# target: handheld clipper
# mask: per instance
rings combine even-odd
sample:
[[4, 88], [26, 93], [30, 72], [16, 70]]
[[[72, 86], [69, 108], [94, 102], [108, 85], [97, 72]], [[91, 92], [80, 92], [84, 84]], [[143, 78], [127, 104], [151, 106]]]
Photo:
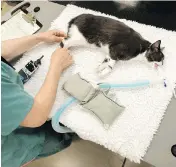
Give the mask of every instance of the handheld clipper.
[[32, 60], [26, 64], [24, 68], [21, 69], [18, 73], [20, 76], [22, 80], [23, 84], [27, 82], [32, 76], [39, 67], [40, 64], [41, 66], [41, 59], [45, 56], [43, 56], [41, 57], [35, 61], [32, 61]]

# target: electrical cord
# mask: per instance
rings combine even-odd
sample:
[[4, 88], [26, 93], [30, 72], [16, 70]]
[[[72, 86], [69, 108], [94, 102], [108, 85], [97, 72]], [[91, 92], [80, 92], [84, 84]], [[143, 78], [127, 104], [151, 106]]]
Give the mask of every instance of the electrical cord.
[[123, 162], [122, 167], [125, 167], [126, 161], [127, 160], [125, 156], [125, 158]]

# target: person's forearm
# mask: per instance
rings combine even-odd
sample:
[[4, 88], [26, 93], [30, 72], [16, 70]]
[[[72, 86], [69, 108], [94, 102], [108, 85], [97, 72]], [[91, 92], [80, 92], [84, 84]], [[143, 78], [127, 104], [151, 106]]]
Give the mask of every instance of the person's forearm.
[[8, 61], [9, 61], [23, 53], [30, 49], [37, 44], [42, 41], [39, 34], [35, 34], [33, 35], [27, 36], [20, 38], [12, 39], [4, 41], [2, 41], [1, 47], [2, 55], [1, 53], [2, 57], [3, 57]]
[[51, 66], [50, 67], [47, 76], [41, 88], [37, 94], [34, 99], [34, 103], [31, 110], [27, 116], [21, 124], [21, 126], [28, 127], [38, 127], [44, 124], [48, 118], [55, 100], [59, 79], [62, 72], [62, 70], [58, 68]]
[[73, 61], [72, 56], [71, 56], [66, 48], [61, 48], [63, 49], [57, 48], [53, 53], [51, 57], [51, 61], [48, 73], [47, 74], [46, 78], [41, 88], [37, 94], [34, 99], [34, 102], [32, 107], [28, 114], [20, 125], [26, 127], [38, 127], [44, 124], [48, 118], [55, 100], [56, 95], [57, 91], [58, 84], [60, 77], [61, 73], [73, 63]]
[[51, 66], [50, 67], [50, 68], [46, 78], [43, 85], [42, 86], [40, 90], [36, 96], [35, 96], [33, 108], [34, 110], [35, 118], [33, 118], [34, 123], [35, 123], [34, 119], [36, 119], [36, 122], [40, 125], [41, 125], [47, 120], [50, 113], [55, 100], [59, 79], [62, 72], [61, 69]]

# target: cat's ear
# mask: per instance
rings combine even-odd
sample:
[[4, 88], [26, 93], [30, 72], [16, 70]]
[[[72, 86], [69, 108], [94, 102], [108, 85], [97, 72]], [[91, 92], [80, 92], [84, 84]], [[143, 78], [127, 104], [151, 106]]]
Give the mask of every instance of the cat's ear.
[[157, 41], [150, 46], [150, 48], [154, 51], [159, 51], [160, 50], [161, 40], [159, 40]]

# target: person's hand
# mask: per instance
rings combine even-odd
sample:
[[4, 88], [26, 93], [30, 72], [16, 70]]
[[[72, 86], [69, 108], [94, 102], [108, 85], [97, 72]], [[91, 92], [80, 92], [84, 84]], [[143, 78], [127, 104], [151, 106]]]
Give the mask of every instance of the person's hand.
[[72, 64], [73, 62], [72, 56], [69, 54], [68, 49], [64, 48], [59, 48], [55, 50], [52, 55], [51, 60], [51, 66], [54, 68], [58, 70], [60, 69], [62, 71], [64, 70]]
[[61, 42], [66, 36], [67, 35], [63, 32], [58, 30], [49, 30], [51, 31], [44, 32], [37, 34], [38, 38], [43, 42], [51, 43], [54, 42]]

